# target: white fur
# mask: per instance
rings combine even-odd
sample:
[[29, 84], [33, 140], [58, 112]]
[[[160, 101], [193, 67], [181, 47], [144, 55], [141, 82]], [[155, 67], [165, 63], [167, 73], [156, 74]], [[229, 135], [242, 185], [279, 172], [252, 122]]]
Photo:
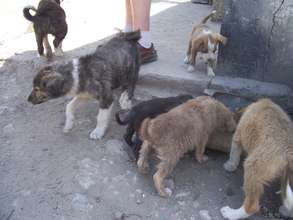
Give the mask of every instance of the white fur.
[[112, 111], [113, 103], [112, 103], [110, 107], [107, 109], [100, 109], [99, 112], [97, 116], [97, 125], [95, 129], [90, 133], [90, 138], [93, 139], [101, 139], [104, 135], [109, 125], [110, 120]]
[[212, 66], [211, 68], [208, 64], [207, 66], [207, 75], [210, 77], [214, 77], [215, 75], [214, 70], [213, 72]]
[[187, 54], [184, 59], [184, 63], [187, 64], [190, 62], [190, 58]]
[[73, 70], [71, 74], [72, 74], [73, 82], [72, 88], [71, 89], [69, 93], [67, 94], [70, 95], [75, 95], [77, 93], [79, 85], [79, 69], [78, 71], [79, 65], [79, 59], [73, 59], [72, 62], [73, 66]]
[[55, 49], [55, 55], [58, 56], [63, 56], [64, 54], [62, 50], [62, 43], [60, 43], [57, 48], [53, 48]]
[[224, 218], [230, 220], [235, 220], [247, 218], [250, 216], [248, 213], [246, 213], [244, 206], [243, 206], [238, 209], [231, 209], [231, 208], [227, 206], [222, 208], [221, 209], [221, 213]]
[[66, 106], [66, 119], [65, 125], [62, 132], [67, 133], [73, 128], [74, 124], [74, 118], [75, 120], [74, 113], [76, 105], [79, 101], [79, 100], [78, 96], [74, 97]]
[[129, 98], [128, 93], [129, 92], [125, 91], [121, 94], [119, 101], [119, 103], [122, 109], [130, 109], [132, 106], [131, 100]]
[[187, 71], [189, 72], [193, 72], [195, 68], [194, 67], [193, 65], [188, 65], [188, 67]]
[[289, 211], [292, 211], [293, 207], [293, 193], [289, 183], [289, 181], [288, 179], [286, 190], [286, 197], [284, 201], [283, 202], [284, 207]]

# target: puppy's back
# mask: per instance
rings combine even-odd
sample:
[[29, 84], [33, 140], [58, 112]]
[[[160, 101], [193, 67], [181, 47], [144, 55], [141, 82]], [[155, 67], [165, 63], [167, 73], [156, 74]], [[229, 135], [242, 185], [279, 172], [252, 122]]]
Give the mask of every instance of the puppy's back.
[[293, 139], [292, 135], [293, 131], [293, 126], [292, 122], [286, 113], [282, 109], [282, 108], [268, 99], [262, 99], [247, 107], [240, 120], [236, 131], [241, 139], [242, 144], [248, 152], [258, 147], [261, 143], [267, 145], [261, 147], [266, 147], [267, 151], [270, 148], [283, 148], [283, 150], [289, 146], [293, 148]]

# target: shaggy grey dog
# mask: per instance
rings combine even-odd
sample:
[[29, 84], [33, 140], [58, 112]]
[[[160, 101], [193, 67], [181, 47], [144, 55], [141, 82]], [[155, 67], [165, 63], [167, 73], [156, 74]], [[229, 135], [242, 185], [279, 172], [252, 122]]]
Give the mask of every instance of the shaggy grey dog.
[[73, 128], [74, 122], [74, 113], [77, 103], [84, 99], [91, 98], [99, 100], [99, 105], [100, 109], [97, 118], [97, 127], [90, 133], [90, 138], [94, 139], [98, 139], [102, 138], [109, 124], [113, 103], [113, 93], [115, 89], [120, 88], [123, 90], [119, 100], [120, 105], [123, 109], [127, 109], [131, 108], [131, 102], [138, 77], [140, 62], [137, 42], [140, 38], [140, 31], [126, 33], [119, 33], [105, 44], [98, 46], [95, 53], [74, 59], [67, 64], [44, 67], [35, 77], [33, 83], [33, 90], [29, 96], [28, 101], [34, 104], [42, 103], [50, 99], [57, 98], [66, 95], [72, 95], [75, 97], [66, 105], [66, 120], [64, 128], [64, 132], [68, 132]]

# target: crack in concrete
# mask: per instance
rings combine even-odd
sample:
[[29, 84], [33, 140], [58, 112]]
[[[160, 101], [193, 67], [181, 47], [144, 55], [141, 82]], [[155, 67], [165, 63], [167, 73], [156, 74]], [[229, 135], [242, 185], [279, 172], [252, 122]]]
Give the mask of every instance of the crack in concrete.
[[267, 65], [266, 65], [269, 61], [270, 63], [271, 57], [271, 53], [270, 53], [273, 34], [276, 24], [276, 19], [277, 15], [280, 11], [285, 2], [285, 0], [282, 0], [278, 8], [274, 11], [272, 21], [272, 26], [270, 32], [268, 43], [267, 50], [268, 54], [268, 58], [267, 58], [265, 63], [264, 61], [264, 71], [265, 69], [264, 73], [267, 72]]

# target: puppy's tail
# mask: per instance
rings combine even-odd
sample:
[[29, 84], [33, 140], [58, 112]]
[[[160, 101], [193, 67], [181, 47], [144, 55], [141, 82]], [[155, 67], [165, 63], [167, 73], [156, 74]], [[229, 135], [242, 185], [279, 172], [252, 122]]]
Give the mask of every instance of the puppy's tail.
[[150, 118], [146, 118], [142, 123], [139, 131], [139, 135], [142, 140], [146, 140], [151, 141], [150, 133], [149, 132], [149, 128], [151, 120]]
[[128, 114], [123, 121], [122, 119], [121, 121], [120, 115], [120, 112], [116, 112], [115, 116], [116, 120], [119, 125], [127, 125], [128, 123], [128, 116], [127, 118]]
[[[293, 209], [293, 193], [292, 189], [293, 183], [293, 161], [290, 161], [286, 169], [283, 174], [281, 182], [281, 190], [283, 202], [283, 206], [289, 211], [292, 211]], [[291, 158], [292, 160], [292, 157]]]
[[33, 6], [26, 6], [23, 10], [23, 14], [26, 19], [32, 22], [35, 22], [35, 18], [36, 19], [34, 15], [33, 17], [30, 13], [30, 10], [32, 10], [36, 12], [37, 12], [36, 8]]
[[216, 14], [216, 10], [214, 10], [202, 20], [201, 23], [204, 24], [215, 14]]
[[123, 36], [126, 40], [131, 41], [135, 41], [135, 42], [139, 40], [141, 38], [141, 34], [140, 30], [138, 30], [136, 31], [123, 33]]

